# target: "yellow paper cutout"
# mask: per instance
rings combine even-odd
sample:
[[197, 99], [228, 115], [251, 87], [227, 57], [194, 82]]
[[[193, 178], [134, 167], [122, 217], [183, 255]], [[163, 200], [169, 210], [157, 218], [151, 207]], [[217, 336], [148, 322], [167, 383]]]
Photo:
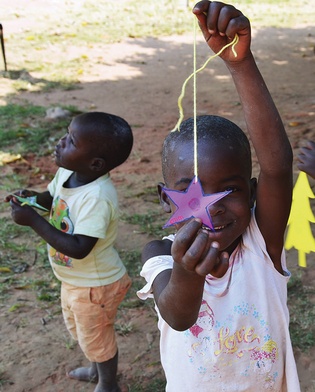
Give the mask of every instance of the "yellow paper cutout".
[[7, 152], [1, 151], [0, 152], [0, 166], [2, 166], [6, 164], [14, 162], [18, 160], [21, 160], [22, 158], [20, 154], [11, 154]]
[[293, 197], [290, 215], [288, 222], [288, 229], [285, 244], [285, 249], [289, 250], [293, 247], [298, 250], [298, 264], [302, 267], [306, 267], [306, 253], [315, 252], [315, 240], [312, 232], [310, 223], [315, 223], [315, 218], [310, 205], [309, 199], [315, 198], [314, 194], [310, 186], [307, 176], [305, 172], [300, 172], [293, 190]]

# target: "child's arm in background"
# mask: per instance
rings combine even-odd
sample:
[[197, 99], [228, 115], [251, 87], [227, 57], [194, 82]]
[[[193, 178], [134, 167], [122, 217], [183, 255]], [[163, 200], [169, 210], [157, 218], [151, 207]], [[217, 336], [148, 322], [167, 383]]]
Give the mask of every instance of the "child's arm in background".
[[299, 153], [298, 158], [299, 163], [297, 165], [298, 169], [305, 172], [306, 173], [310, 176], [315, 179], [315, 142], [309, 140], [306, 146], [301, 148]]
[[250, 25], [246, 18], [237, 10], [233, 7], [225, 7], [223, 3], [202, 1], [194, 7], [194, 12], [198, 19], [200, 27], [209, 46], [216, 54], [222, 46], [230, 42], [238, 33], [239, 41], [235, 47], [237, 54], [236, 59], [230, 46], [220, 56], [224, 61], [231, 74], [242, 104], [247, 128], [259, 162], [260, 170], [257, 187], [256, 206], [256, 217], [258, 225], [265, 241], [268, 252], [277, 270], [282, 274], [282, 268], [280, 260], [283, 247], [285, 229], [291, 206], [292, 190], [292, 150], [281, 119], [270, 94], [256, 64], [250, 49]]
[[[39, 214], [31, 207], [27, 205], [22, 206], [14, 196], [9, 196], [5, 199], [9, 201], [12, 209], [11, 214], [13, 219], [17, 224], [31, 227], [37, 234], [58, 251], [70, 257], [74, 258], [81, 259], [88, 255], [96, 243], [97, 242], [97, 238], [81, 235], [73, 235], [65, 233], [52, 226], [44, 217]], [[48, 196], [45, 191], [45, 195], [48, 200]]]

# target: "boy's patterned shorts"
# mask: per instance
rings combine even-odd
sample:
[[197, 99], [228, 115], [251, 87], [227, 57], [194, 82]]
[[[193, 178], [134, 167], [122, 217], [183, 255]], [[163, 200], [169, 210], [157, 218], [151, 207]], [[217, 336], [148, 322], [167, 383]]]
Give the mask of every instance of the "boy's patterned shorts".
[[109, 285], [97, 287], [76, 287], [63, 282], [61, 288], [61, 305], [66, 326], [72, 336], [79, 344], [86, 357], [92, 362], [100, 363], [108, 360], [114, 357], [117, 352], [117, 345], [115, 335], [114, 324], [118, 306], [122, 301], [131, 285], [131, 278], [126, 274], [119, 280]]

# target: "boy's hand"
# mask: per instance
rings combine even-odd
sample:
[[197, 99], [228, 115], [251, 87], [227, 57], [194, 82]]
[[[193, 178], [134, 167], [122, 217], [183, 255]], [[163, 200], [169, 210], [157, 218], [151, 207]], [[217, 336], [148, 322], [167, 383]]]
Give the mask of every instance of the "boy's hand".
[[224, 61], [231, 62], [238, 62], [247, 57], [250, 53], [250, 49], [251, 33], [249, 20], [238, 10], [234, 6], [218, 2], [204, 0], [197, 3], [192, 11], [198, 19], [200, 28], [208, 45], [213, 51], [214, 53], [218, 53], [222, 48], [233, 40], [236, 34], [239, 36], [239, 41], [235, 47], [237, 58], [230, 47], [226, 48], [220, 56]]
[[16, 195], [23, 198], [35, 196], [37, 195], [37, 192], [32, 191], [24, 189], [22, 190], [20, 190], [16, 191], [12, 194], [7, 195], [4, 200], [6, 201], [4, 202], [10, 202], [12, 198]]
[[[13, 198], [16, 198], [21, 204], [21, 206], [28, 205], [32, 207], [40, 209], [45, 211], [48, 212], [51, 207], [51, 203], [52, 199], [49, 193], [50, 192], [45, 192], [39, 193], [35, 191], [29, 190], [20, 190], [6, 196], [4, 200], [9, 203]], [[46, 204], [48, 208], [38, 203], [36, 199], [40, 199], [43, 204]], [[49, 198], [47, 198], [47, 193], [49, 196]]]
[[306, 146], [301, 148], [298, 157], [297, 157], [299, 162], [297, 166], [299, 170], [303, 171], [315, 179], [315, 143], [312, 141], [308, 141], [307, 145]]
[[219, 244], [216, 242], [212, 242], [207, 231], [202, 229], [202, 222], [198, 219], [193, 219], [183, 226], [176, 235], [172, 247], [171, 253], [175, 262], [179, 264], [188, 271], [197, 273], [198, 275], [205, 276], [210, 273], [212, 275], [216, 277], [222, 277], [228, 269], [229, 263], [229, 255], [225, 252], [220, 253], [219, 248]]
[[10, 199], [11, 211], [11, 215], [14, 222], [20, 225], [25, 226], [31, 226], [31, 225], [34, 220], [35, 216], [38, 216], [37, 212], [34, 211], [31, 207], [26, 205], [22, 206], [20, 202], [13, 196]]

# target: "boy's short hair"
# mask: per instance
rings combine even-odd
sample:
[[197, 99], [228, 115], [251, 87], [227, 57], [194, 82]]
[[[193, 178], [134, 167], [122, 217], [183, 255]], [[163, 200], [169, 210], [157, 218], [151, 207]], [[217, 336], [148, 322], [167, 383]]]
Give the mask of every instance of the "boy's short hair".
[[111, 170], [125, 162], [129, 156], [133, 145], [133, 136], [131, 127], [124, 119], [116, 115], [103, 112], [90, 112], [77, 115], [74, 120], [79, 122], [80, 126], [84, 127], [91, 132], [91, 139], [90, 139], [96, 154], [105, 159], [110, 170]]
[[[206, 141], [218, 146], [224, 144], [231, 144], [242, 154], [243, 158], [248, 165], [250, 173], [252, 165], [250, 143], [245, 133], [234, 123], [226, 118], [214, 115], [202, 115], [196, 117], [197, 129], [197, 142], [200, 143]], [[167, 177], [168, 165], [168, 161], [167, 157], [176, 151], [176, 145], [187, 142], [193, 142], [194, 138], [194, 118], [189, 118], [181, 123], [179, 131], [170, 132], [166, 137], [163, 144], [162, 157], [162, 170], [164, 181]]]

